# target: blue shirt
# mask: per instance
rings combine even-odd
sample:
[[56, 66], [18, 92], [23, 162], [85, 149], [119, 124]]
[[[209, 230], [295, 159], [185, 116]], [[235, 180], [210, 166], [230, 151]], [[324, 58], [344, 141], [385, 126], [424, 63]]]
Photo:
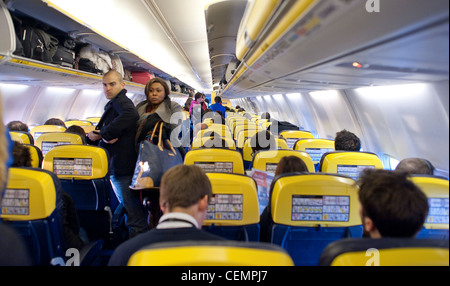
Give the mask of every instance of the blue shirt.
[[221, 111], [225, 119], [226, 117], [226, 110], [224, 106], [221, 105], [223, 104], [217, 103], [210, 105], [210, 109], [215, 112], [216, 111]]

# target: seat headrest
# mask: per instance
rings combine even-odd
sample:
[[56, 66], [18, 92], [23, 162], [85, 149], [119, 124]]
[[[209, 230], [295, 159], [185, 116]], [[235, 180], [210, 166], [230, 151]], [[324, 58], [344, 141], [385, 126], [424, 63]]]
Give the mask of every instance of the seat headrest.
[[284, 249], [276, 245], [260, 242], [256, 243], [224, 240], [222, 241], [193, 241], [171, 242], [155, 243], [134, 253], [130, 258], [128, 262], [128, 266], [294, 266], [292, 259]]
[[252, 163], [253, 168], [258, 169], [264, 171], [275, 172], [277, 166], [279, 162], [283, 157], [288, 156], [294, 156], [299, 158], [305, 163], [307, 167], [309, 172], [314, 173], [315, 169], [314, 164], [311, 158], [307, 153], [302, 151], [288, 150], [269, 150], [265, 151], [261, 151], [256, 154], [253, 158], [253, 165]]
[[34, 144], [34, 140], [30, 133], [21, 131], [9, 131], [9, 133], [11, 137], [12, 140], [15, 141], [25, 144]]
[[354, 180], [346, 177], [333, 174], [315, 173], [316, 174], [298, 173], [293, 173], [276, 177], [272, 183], [271, 188], [272, 196], [270, 202], [272, 216], [275, 223], [296, 226], [338, 226], [342, 227], [349, 226], [361, 225], [361, 220], [359, 214], [358, 189]]
[[234, 225], [246, 225], [259, 223], [259, 206], [256, 183], [254, 179], [244, 175], [236, 174], [214, 173], [206, 173], [211, 182], [213, 195], [209, 204], [207, 214], [203, 225], [212, 225], [210, 224], [227, 226]]
[[419, 175], [410, 176], [410, 180], [416, 185], [424, 192], [428, 199], [429, 205], [429, 212], [424, 225], [428, 229], [449, 229], [449, 180], [445, 178], [435, 176]]
[[237, 151], [232, 150], [228, 149], [214, 148], [203, 148], [192, 150], [186, 153], [184, 164], [189, 165], [193, 164], [198, 166], [202, 168], [205, 172], [212, 172], [233, 173], [244, 174], [244, 169], [243, 162], [241, 154]]
[[335, 173], [345, 175], [350, 177], [356, 180], [358, 178], [359, 174], [363, 170], [367, 168], [372, 168], [383, 169], [383, 165], [381, 161], [376, 154], [368, 152], [339, 151], [338, 151], [333, 151], [324, 154], [321, 159], [320, 164], [319, 171], [326, 173]]
[[36, 139], [36, 144], [41, 150], [44, 156], [55, 146], [59, 145], [68, 144], [77, 144], [79, 145], [84, 144], [84, 138], [79, 134], [64, 132], [47, 132], [49, 133], [44, 133]]
[[297, 140], [294, 146], [294, 150], [304, 151], [310, 155], [312, 160], [313, 160], [314, 164], [318, 164], [320, 162], [322, 155], [328, 152], [334, 151], [334, 140], [322, 139], [301, 139]]
[[57, 198], [60, 198], [61, 186], [57, 177], [52, 173], [41, 169], [27, 168], [10, 168], [7, 185], [1, 203], [2, 212], [1, 216], [3, 220], [19, 221], [23, 221], [43, 219], [49, 217], [55, 211]]
[[35, 142], [39, 136], [44, 133], [53, 132], [64, 132], [66, 129], [66, 127], [58, 125], [39, 125], [34, 127], [30, 130], [30, 134], [34, 137]]
[[368, 266], [372, 265], [389, 266], [449, 266], [449, 240], [443, 240], [404, 238], [381, 238], [377, 239], [365, 238], [352, 238], [339, 240], [331, 243], [325, 248], [321, 255], [319, 265], [324, 266]]
[[81, 179], [86, 180], [103, 178], [108, 174], [108, 170], [109, 157], [107, 151], [101, 147], [85, 145], [59, 145], [61, 146], [56, 146], [45, 155], [43, 162], [43, 169], [54, 172], [60, 179]]

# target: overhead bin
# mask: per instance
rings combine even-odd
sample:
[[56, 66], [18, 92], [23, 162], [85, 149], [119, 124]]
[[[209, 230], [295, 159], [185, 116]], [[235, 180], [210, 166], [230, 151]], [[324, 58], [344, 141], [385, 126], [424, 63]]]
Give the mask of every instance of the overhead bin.
[[212, 3], [205, 8], [205, 15], [207, 31], [207, 35], [213, 85], [218, 85], [224, 77], [229, 63], [234, 62], [236, 58], [235, 54], [236, 42], [236, 37], [240, 21], [247, 5], [247, 0], [235, 0], [233, 1], [219, 1]]
[[245, 54], [253, 44], [257, 38], [260, 34], [263, 28], [268, 22], [278, 6], [282, 1], [280, 0], [250, 0], [243, 17], [239, 27], [236, 46], [236, 55], [237, 59], [242, 60]]
[[[129, 50], [93, 29], [88, 25], [53, 7], [51, 3], [47, 1], [16, 0], [5, 3], [1, 0], [0, 4], [1, 12], [0, 17], [2, 40], [0, 46], [0, 82], [62, 86], [78, 88], [101, 88], [102, 75], [82, 71], [54, 64], [14, 55], [16, 37], [13, 22], [10, 15], [11, 11], [37, 21], [54, 29], [81, 43], [89, 44], [106, 52], [119, 57], [124, 66], [131, 71], [150, 71], [161, 77], [179, 82], [175, 78], [147, 62]], [[134, 93], [143, 93], [143, 84], [127, 81], [127, 91]]]
[[[241, 63], [232, 79], [224, 89], [222, 95], [232, 97], [253, 96], [278, 93], [310, 91], [334, 88], [338, 89], [423, 81], [438, 81], [448, 79], [448, 57], [441, 52], [448, 46], [448, 21], [449, 1], [403, 0], [384, 1], [380, 12], [366, 11], [366, 1], [354, 0], [344, 1], [308, 0], [290, 1], [293, 5], [288, 9], [279, 7], [262, 29], [262, 33], [254, 44], [244, 55]], [[361, 68], [354, 68], [351, 63], [362, 60]]]

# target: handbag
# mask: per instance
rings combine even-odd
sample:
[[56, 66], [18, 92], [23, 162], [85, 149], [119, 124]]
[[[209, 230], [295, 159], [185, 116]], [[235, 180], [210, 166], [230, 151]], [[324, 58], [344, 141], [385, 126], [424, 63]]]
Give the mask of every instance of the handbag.
[[143, 140], [139, 143], [139, 153], [132, 181], [130, 188], [136, 190], [144, 189], [154, 187], [159, 187], [162, 176], [166, 171], [176, 165], [184, 163], [181, 154], [174, 149], [169, 139], [163, 137], [165, 121], [160, 120], [155, 125], [151, 133]]

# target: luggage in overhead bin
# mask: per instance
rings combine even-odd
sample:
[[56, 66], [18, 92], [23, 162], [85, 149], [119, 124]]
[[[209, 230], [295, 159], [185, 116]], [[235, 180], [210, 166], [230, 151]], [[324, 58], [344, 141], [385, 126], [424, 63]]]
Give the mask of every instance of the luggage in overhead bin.
[[141, 84], [146, 85], [149, 80], [155, 77], [154, 76], [152, 73], [151, 73], [144, 71], [145, 72], [139, 71], [141, 72], [132, 72], [132, 81], [136, 83], [140, 83]]
[[112, 68], [121, 74], [124, 79], [125, 77], [125, 75], [123, 65], [121, 60], [119, 56], [114, 54], [110, 54], [112, 64]]
[[226, 83], [229, 83], [232, 77], [236, 71], [237, 67], [239, 63], [239, 61], [235, 59], [233, 59], [227, 66], [225, 74], [225, 79]]
[[[95, 70], [100, 70], [102, 75], [112, 69], [112, 63], [111, 58], [109, 54], [92, 45], [89, 44], [81, 48], [79, 53], [80, 59], [78, 64], [78, 68], [85, 71], [97, 73]], [[92, 69], [92, 63], [95, 66]]]
[[75, 59], [75, 52], [72, 50], [63, 46], [58, 46], [58, 47], [54, 56], [53, 57], [52, 63], [60, 65], [64, 67], [73, 68]]
[[23, 26], [19, 28], [20, 33], [18, 36], [21, 42], [23, 48], [23, 52], [25, 57], [38, 60], [44, 62], [52, 62], [53, 55], [55, 54], [58, 47], [58, 39], [51, 35], [47, 33], [43, 30], [29, 26]]

